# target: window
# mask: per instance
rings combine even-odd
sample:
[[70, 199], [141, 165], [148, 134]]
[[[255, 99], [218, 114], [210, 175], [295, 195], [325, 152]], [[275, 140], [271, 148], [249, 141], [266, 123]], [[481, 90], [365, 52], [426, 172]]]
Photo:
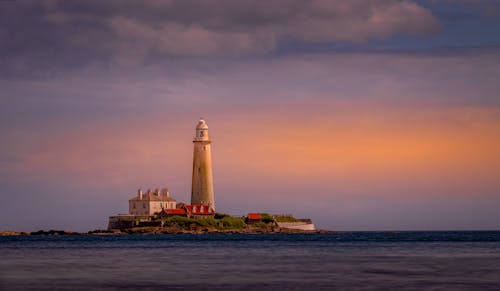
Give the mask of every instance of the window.
[[146, 204], [144, 202], [143, 204], [143, 208], [146, 208]]
[[136, 203], [133, 203], [133, 209], [136, 209]]

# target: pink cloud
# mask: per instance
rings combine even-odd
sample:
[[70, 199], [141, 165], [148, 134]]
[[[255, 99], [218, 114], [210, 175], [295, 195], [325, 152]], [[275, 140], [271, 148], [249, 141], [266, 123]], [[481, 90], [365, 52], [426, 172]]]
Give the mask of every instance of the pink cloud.
[[[106, 21], [117, 37], [113, 41], [118, 48], [123, 47], [129, 50], [141, 47], [144, 54], [152, 50], [169, 54], [178, 55], [213, 56], [269, 53], [274, 50], [282, 39], [294, 38], [302, 41], [323, 42], [345, 41], [362, 42], [375, 38], [385, 38], [397, 34], [410, 34], [425, 35], [439, 30], [440, 25], [430, 11], [410, 1], [387, 1], [381, 2], [351, 1], [345, 2], [323, 1], [292, 2], [284, 6], [283, 2], [266, 2], [266, 5], [250, 5], [221, 3], [215, 2], [206, 2], [199, 7], [189, 6], [195, 16], [200, 9], [205, 9], [198, 19], [193, 17], [188, 23], [181, 18], [166, 18], [161, 21], [152, 22], [148, 19], [144, 19], [119, 16]], [[241, 22], [229, 13], [252, 19], [265, 19], [261, 23]], [[165, 5], [164, 9], [175, 11], [180, 4], [176, 1]], [[188, 13], [188, 11], [179, 11], [179, 13]]]

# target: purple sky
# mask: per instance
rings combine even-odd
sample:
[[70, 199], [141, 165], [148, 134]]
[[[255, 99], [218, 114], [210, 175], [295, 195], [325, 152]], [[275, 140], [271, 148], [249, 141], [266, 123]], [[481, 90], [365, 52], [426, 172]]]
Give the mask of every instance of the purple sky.
[[238, 215], [256, 211], [293, 214], [312, 218], [319, 227], [337, 230], [393, 230], [500, 229], [500, 34], [500, 2], [491, 1], [289, 1], [171, 1], [0, 1], [0, 193], [4, 202], [0, 206], [0, 229], [31, 230], [58, 228], [82, 231], [107, 227], [107, 216], [127, 212], [127, 201], [140, 188], [168, 187], [177, 201], [189, 201], [192, 140], [197, 119], [202, 116], [207, 120], [213, 140], [215, 191], [218, 211]]

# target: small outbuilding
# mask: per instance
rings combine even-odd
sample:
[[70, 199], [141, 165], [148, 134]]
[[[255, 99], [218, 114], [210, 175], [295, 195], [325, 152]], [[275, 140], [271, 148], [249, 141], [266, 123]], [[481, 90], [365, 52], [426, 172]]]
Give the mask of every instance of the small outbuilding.
[[262, 215], [259, 213], [248, 213], [247, 218], [248, 221], [255, 221], [253, 222], [260, 221], [262, 219]]

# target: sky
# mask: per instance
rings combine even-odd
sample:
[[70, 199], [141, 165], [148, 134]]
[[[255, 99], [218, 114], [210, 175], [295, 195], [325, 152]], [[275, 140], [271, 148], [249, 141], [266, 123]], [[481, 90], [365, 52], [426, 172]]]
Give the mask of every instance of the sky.
[[367, 1], [304, 0], [274, 1], [210, 0], [130, 1], [17, 1], [0, 1], [0, 230], [63, 229], [81, 231], [106, 228], [108, 216], [128, 212], [128, 201], [140, 189], [168, 187], [174, 199], [190, 202], [193, 130], [200, 116], [206, 119], [212, 139], [215, 198], [218, 211], [240, 216], [249, 212], [288, 213], [313, 219], [318, 228], [346, 231], [367, 230], [467, 230], [500, 229], [500, 34], [500, 1], [448, 0], [397, 1], [393, 0]]

